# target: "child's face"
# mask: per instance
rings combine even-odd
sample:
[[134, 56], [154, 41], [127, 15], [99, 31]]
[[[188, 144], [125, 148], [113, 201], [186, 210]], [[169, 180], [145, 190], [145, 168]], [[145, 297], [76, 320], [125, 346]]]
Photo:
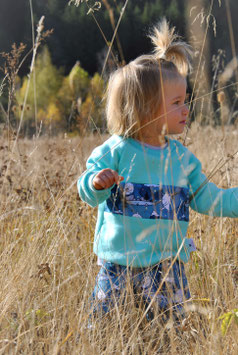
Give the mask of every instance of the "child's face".
[[181, 134], [186, 126], [188, 115], [188, 108], [185, 103], [186, 95], [186, 90], [187, 86], [185, 78], [181, 77], [173, 81], [166, 81], [164, 84], [164, 95], [161, 96], [161, 103], [158, 111], [155, 116], [152, 120], [151, 124], [146, 125], [141, 131], [142, 137], [150, 136], [151, 138], [154, 137], [154, 142], [156, 142], [156, 139], [163, 134]]
[[185, 104], [187, 84], [185, 78], [182, 77], [174, 81], [167, 81], [164, 85], [164, 100], [162, 95], [162, 100], [158, 111], [156, 115], [158, 118], [158, 127], [161, 133], [164, 129], [166, 134], [181, 134], [186, 126], [189, 111], [187, 105]]

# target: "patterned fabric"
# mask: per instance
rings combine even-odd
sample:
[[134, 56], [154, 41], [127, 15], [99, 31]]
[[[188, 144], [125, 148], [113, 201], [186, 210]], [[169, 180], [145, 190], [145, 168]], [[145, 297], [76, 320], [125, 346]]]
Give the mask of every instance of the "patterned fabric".
[[[96, 284], [91, 298], [93, 313], [102, 315], [108, 313], [116, 304], [124, 303], [127, 291], [127, 282], [129, 280], [134, 292], [135, 296], [139, 297], [147, 307], [153, 298], [155, 297], [152, 307], [147, 314], [147, 320], [153, 319], [156, 312], [161, 312], [162, 319], [166, 321], [170, 315], [170, 310], [172, 310], [174, 320], [177, 321], [184, 317], [184, 310], [183, 303], [191, 297], [184, 268], [184, 264], [177, 260], [171, 267], [171, 260], [168, 259], [152, 267], [144, 268], [129, 268], [109, 262], [105, 262], [101, 268], [96, 279]], [[165, 279], [161, 287], [161, 280]], [[158, 293], [157, 292], [158, 288], [162, 287]]]
[[181, 187], [153, 185], [151, 184], [125, 183], [121, 183], [120, 187], [116, 186], [112, 189], [110, 198], [107, 201], [105, 211], [127, 216], [150, 219], [168, 219], [172, 220], [175, 218], [180, 221], [189, 221], [189, 189]]

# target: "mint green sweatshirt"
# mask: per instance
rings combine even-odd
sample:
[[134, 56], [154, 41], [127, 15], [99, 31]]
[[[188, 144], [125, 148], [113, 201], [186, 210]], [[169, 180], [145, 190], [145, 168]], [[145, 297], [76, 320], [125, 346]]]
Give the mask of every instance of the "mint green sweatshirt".
[[[129, 265], [133, 267], [145, 267], [156, 264], [164, 259], [177, 256], [185, 263], [189, 260], [191, 250], [191, 240], [186, 237], [189, 220], [189, 207], [200, 213], [213, 216], [238, 217], [238, 188], [220, 189], [214, 183], [209, 182], [199, 189], [206, 179], [201, 170], [201, 163], [189, 150], [176, 140], [168, 139], [168, 144], [159, 150], [146, 146], [131, 138], [125, 139], [119, 136], [114, 135], [93, 151], [87, 162], [87, 169], [78, 180], [78, 189], [81, 199], [93, 207], [98, 206], [98, 214], [94, 242], [94, 251], [100, 259], [123, 265]], [[104, 168], [110, 168], [117, 171], [124, 179], [119, 186], [115, 185], [111, 188], [103, 190], [96, 190], [92, 183], [94, 176]]]

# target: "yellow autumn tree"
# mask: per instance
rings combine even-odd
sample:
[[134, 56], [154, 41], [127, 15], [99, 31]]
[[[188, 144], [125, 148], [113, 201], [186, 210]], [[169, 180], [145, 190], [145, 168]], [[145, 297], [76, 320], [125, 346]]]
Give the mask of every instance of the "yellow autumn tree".
[[88, 73], [80, 66], [80, 62], [78, 60], [70, 72], [69, 75], [64, 78], [63, 82], [58, 94], [58, 97], [60, 109], [65, 122], [65, 127], [69, 132], [76, 129], [78, 117], [82, 102], [84, 102], [87, 96], [89, 90], [90, 82], [90, 78]]
[[98, 73], [96, 73], [91, 80], [89, 89], [88, 94], [85, 100], [82, 104], [78, 120], [80, 126], [88, 127], [87, 128], [92, 131], [97, 130], [105, 131], [106, 127], [106, 123], [104, 111], [104, 103], [103, 99], [104, 93], [104, 82]]

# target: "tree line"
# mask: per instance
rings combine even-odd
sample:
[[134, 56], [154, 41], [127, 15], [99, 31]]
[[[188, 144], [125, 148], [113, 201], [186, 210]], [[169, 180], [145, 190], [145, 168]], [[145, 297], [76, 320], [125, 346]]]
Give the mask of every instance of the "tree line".
[[[79, 1], [80, 5], [76, 6], [77, 1], [58, 0], [32, 1], [32, 14], [29, 0], [1, 0], [0, 7], [0, 52], [10, 52], [12, 43], [19, 45], [22, 41], [26, 46], [26, 51], [32, 47], [32, 30], [36, 34], [36, 27], [41, 16], [45, 16], [44, 26], [46, 31], [53, 29], [52, 33], [38, 51], [35, 69], [35, 86], [30, 82], [29, 95], [25, 115], [24, 129], [31, 134], [38, 122], [44, 122], [45, 127], [70, 131], [87, 127], [91, 130], [97, 127], [104, 129], [103, 104], [102, 99], [108, 72], [118, 65], [122, 65], [143, 53], [148, 53], [151, 49], [151, 44], [147, 37], [148, 32], [151, 26], [164, 16], [175, 26], [180, 34], [187, 40], [191, 37], [196, 35], [187, 25], [189, 16], [193, 16], [195, 21], [202, 23], [211, 22], [208, 27], [209, 55], [210, 60], [206, 62], [211, 79], [215, 70], [223, 70], [226, 64], [232, 57], [232, 50], [227, 23], [224, 22], [225, 6], [225, 1], [215, 1], [209, 18], [205, 16], [209, 11], [210, 1], [206, 0], [193, 1], [183, 0], [129, 0], [118, 29], [118, 34], [113, 43], [112, 54], [108, 59], [106, 69], [101, 76], [107, 54], [115, 28], [125, 2], [121, 0]], [[11, 110], [11, 120], [17, 125], [26, 88], [31, 56], [29, 55], [22, 65], [17, 77], [16, 90]], [[238, 3], [234, 0], [229, 1], [231, 18], [234, 34], [238, 26], [234, 16], [238, 9]], [[2, 106], [6, 108], [9, 97], [5, 85], [0, 98]], [[213, 56], [219, 56], [222, 60], [219, 68], [214, 66]], [[4, 123], [4, 116], [1, 111], [0, 120]], [[4, 58], [1, 57], [0, 64], [3, 68]], [[237, 40], [234, 36], [234, 48]]]

